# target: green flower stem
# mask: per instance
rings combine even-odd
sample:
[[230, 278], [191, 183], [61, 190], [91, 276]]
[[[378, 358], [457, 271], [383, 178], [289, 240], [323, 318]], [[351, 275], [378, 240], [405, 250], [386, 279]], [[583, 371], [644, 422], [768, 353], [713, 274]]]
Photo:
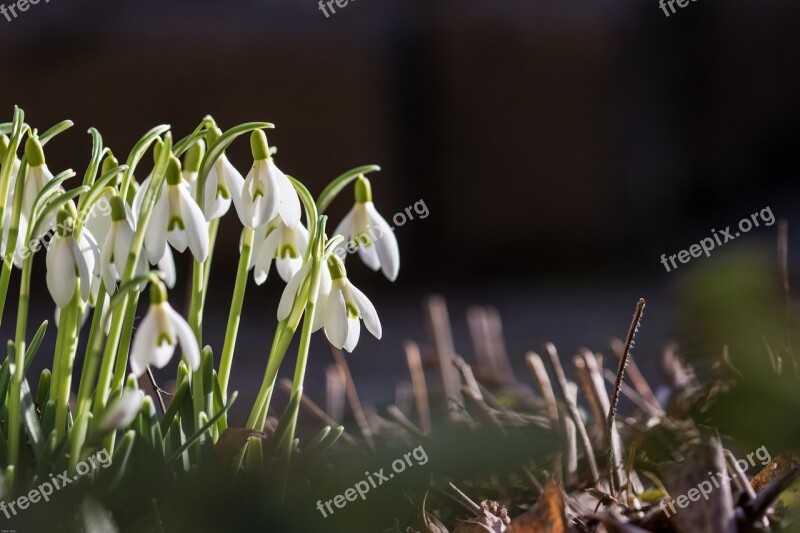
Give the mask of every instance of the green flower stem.
[[[320, 265], [319, 258], [315, 258], [312, 269], [309, 298], [307, 303], [304, 317], [292, 390], [291, 398], [302, 397], [304, 380], [307, 364], [315, 312], [316, 308], [316, 296], [319, 290], [320, 278]], [[280, 485], [283, 489], [281, 493], [281, 498], [285, 498], [294, 440], [300, 403], [296, 401], [290, 401], [290, 405], [294, 405], [285, 439], [280, 443], [279, 460], [280, 468], [279, 473]]]
[[193, 268], [191, 296], [189, 310], [189, 323], [194, 333], [198, 343], [198, 346], [202, 347], [202, 308], [204, 277], [203, 270], [204, 264], [196, 260], [193, 260]]
[[218, 376], [223, 400], [227, 399], [227, 392], [233, 357], [247, 284], [249, 268], [252, 252], [255, 230], [251, 228], [244, 228], [242, 234], [242, 249], [240, 254], [235, 283], [229, 314], [225, 337], [221, 356]]
[[101, 350], [95, 348], [98, 338], [102, 338], [102, 333], [104, 323], [103, 316], [105, 308], [105, 285], [101, 278], [98, 294], [98, 301], [94, 309], [90, 329], [79, 386], [76, 404], [75, 425], [70, 433], [71, 451], [70, 465], [73, 469], [80, 458], [80, 451], [86, 438], [88, 423], [88, 414], [91, 403], [91, 394], [99, 364], [99, 358]]
[[119, 346], [117, 354], [112, 384], [112, 391], [122, 388], [126, 375], [128, 358], [131, 344], [133, 329], [138, 302], [139, 294], [135, 293], [128, 296], [127, 304], [122, 330], [119, 341]]
[[382, 170], [378, 165], [365, 165], [347, 171], [336, 178], [327, 186], [319, 196], [316, 203], [319, 213], [322, 214], [338, 195], [347, 185], [360, 176], [368, 173]]
[[[21, 385], [24, 378], [24, 357], [26, 346], [26, 331], [28, 311], [30, 296], [29, 296], [33, 258], [33, 253], [24, 260], [20, 283], [20, 290], [15, 339], [15, 349], [16, 357], [11, 384], [9, 411], [9, 427], [8, 464], [13, 467], [13, 472], [19, 471], [19, 457], [21, 418]], [[8, 488], [13, 487], [13, 477], [8, 482]]]
[[[166, 133], [163, 147], [144, 198], [140, 215], [129, 252], [124, 272], [121, 277], [122, 285], [133, 279], [138, 259], [142, 249], [145, 231], [165, 177], [168, 157], [171, 152], [171, 135]], [[125, 318], [135, 314], [136, 300], [135, 296], [126, 294], [122, 298], [120, 305], [114, 312], [101, 364], [94, 400], [94, 417], [101, 416], [111, 391], [109, 387], [112, 379], [111, 371], [117, 354], [117, 349]], [[149, 144], [155, 141], [154, 129], [150, 131], [137, 145], [129, 158], [124, 178], [131, 176], [134, 168]], [[123, 361], [117, 361], [117, 367], [127, 368], [127, 352]], [[114, 435], [110, 435], [112, 445]], [[121, 353], [119, 359], [123, 359]], [[129, 304], [131, 299], [134, 303]]]
[[81, 319], [81, 302], [79, 285], [76, 284], [72, 299], [62, 313], [59, 330], [63, 329], [65, 337], [62, 347], [62, 353], [59, 357], [61, 367], [59, 381], [55, 384], [58, 388], [55, 399], [56, 405], [56, 439], [62, 439], [66, 433], [66, 425], [69, 408], [69, 398], [72, 380], [72, 372], [76, 350], [77, 334]]

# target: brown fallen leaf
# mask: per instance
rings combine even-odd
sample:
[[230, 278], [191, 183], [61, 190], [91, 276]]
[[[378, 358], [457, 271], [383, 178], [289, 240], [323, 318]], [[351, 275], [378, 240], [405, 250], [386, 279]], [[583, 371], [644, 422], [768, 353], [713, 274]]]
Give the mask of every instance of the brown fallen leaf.
[[543, 493], [533, 508], [517, 517], [512, 521], [508, 531], [512, 533], [564, 533], [576, 531], [568, 522], [566, 514], [566, 503], [564, 493], [561, 487], [552, 480], [548, 480]]

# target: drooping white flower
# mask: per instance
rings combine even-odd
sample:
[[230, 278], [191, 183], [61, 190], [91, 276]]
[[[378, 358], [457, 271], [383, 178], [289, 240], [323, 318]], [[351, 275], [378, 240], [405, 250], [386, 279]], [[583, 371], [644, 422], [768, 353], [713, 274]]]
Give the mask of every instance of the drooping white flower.
[[102, 416], [97, 428], [99, 433], [104, 434], [110, 431], [125, 428], [135, 419], [141, 409], [144, 399], [144, 394], [139, 390], [134, 390], [126, 389], [108, 408]]
[[72, 299], [77, 284], [79, 284], [80, 296], [83, 301], [87, 301], [90, 296], [92, 284], [92, 273], [95, 267], [96, 255], [96, 244], [89, 231], [84, 228], [77, 243], [72, 231], [74, 220], [66, 210], [61, 210], [58, 215], [58, 229], [47, 250], [46, 259], [46, 284], [53, 299], [59, 308], [64, 308]]
[[32, 135], [26, 140], [25, 151], [28, 166], [24, 182], [21, 218], [27, 222], [30, 217], [32, 208], [35, 200], [46, 184], [54, 178], [46, 163], [41, 143], [36, 136]]
[[[207, 222], [221, 217], [228, 212], [232, 202], [239, 208], [244, 179], [231, 163], [223, 152], [210, 168], [204, 186], [204, 195], [202, 209]], [[205, 149], [204, 141], [199, 141], [187, 151], [184, 166], [184, 176], [191, 184], [192, 197], [197, 198], [197, 189], [199, 185], [197, 178]], [[221, 131], [215, 127], [214, 133], [209, 138], [209, 144], [221, 135]], [[188, 178], [186, 167], [190, 168]]]
[[[394, 281], [397, 277], [400, 265], [399, 248], [393, 229], [377, 211], [372, 201], [371, 183], [361, 175], [355, 182], [355, 205], [340, 223], [333, 233], [343, 235], [349, 247], [355, 247], [362, 261], [370, 268], [375, 271], [380, 269], [389, 280]], [[345, 243], [336, 248], [340, 258], [344, 258]]]
[[360, 336], [360, 323], [359, 319], [363, 319], [364, 324], [369, 332], [379, 340], [382, 335], [382, 329], [380, 321], [374, 306], [364, 294], [348, 280], [343, 264], [337, 256], [332, 255], [328, 262], [332, 282], [331, 289], [320, 309], [324, 316], [324, 331], [329, 341], [338, 348], [351, 352], [357, 344]]
[[[280, 322], [290, 316], [299, 292], [303, 287], [305, 282], [309, 277], [311, 273], [312, 262], [310, 260], [305, 262], [301, 268], [290, 278], [285, 287], [278, 305], [277, 317]], [[317, 305], [312, 326], [312, 331], [316, 331], [322, 328], [324, 324], [324, 317], [322, 312], [326, 298], [331, 289], [331, 276], [328, 269], [322, 264], [320, 272], [320, 283], [316, 298]]]
[[300, 222], [293, 228], [287, 227], [280, 217], [276, 216], [272, 221], [256, 228], [250, 266], [254, 268], [254, 278], [257, 285], [262, 285], [267, 278], [273, 259], [275, 260], [277, 270], [281, 278], [286, 282], [302, 267], [303, 257], [307, 250], [309, 238], [307, 229]]
[[[115, 195], [110, 199], [111, 221], [110, 228], [103, 244], [100, 259], [102, 277], [107, 293], [113, 295], [116, 291], [116, 284], [120, 281], [125, 269], [134, 235], [135, 227], [132, 213], [121, 197]], [[146, 269], [146, 264], [144, 254], [140, 254], [135, 274], [142, 274]]]
[[190, 367], [195, 371], [200, 365], [200, 354], [196, 338], [185, 319], [172, 308], [167, 301], [166, 291], [162, 283], [152, 283], [151, 288], [151, 300], [149, 310], [140, 324], [136, 332], [131, 351], [130, 361], [131, 369], [137, 377], [143, 374], [149, 365], [162, 368], [171, 360], [178, 342], [180, 342], [183, 354]]
[[190, 194], [188, 187], [182, 179], [179, 161], [171, 154], [167, 169], [165, 185], [155, 205], [145, 232], [145, 247], [149, 262], [153, 264], [161, 260], [166, 251], [167, 243], [181, 253], [188, 247], [198, 262], [204, 262], [209, 252], [208, 229], [202, 211]]
[[244, 181], [239, 202], [233, 197], [241, 221], [246, 227], [255, 228], [272, 220], [278, 214], [286, 226], [293, 228], [299, 223], [301, 216], [301, 210], [300, 201], [296, 191], [286, 175], [276, 166], [269, 152], [265, 135], [262, 130], [255, 130], [251, 136], [251, 148], [254, 160], [253, 166]]

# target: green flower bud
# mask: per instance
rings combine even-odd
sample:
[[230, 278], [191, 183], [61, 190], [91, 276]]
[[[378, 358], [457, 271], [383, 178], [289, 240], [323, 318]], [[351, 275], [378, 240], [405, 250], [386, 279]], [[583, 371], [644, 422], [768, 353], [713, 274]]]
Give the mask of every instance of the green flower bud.
[[266, 136], [262, 130], [258, 129], [253, 131], [251, 135], [251, 149], [254, 160], [265, 160], [269, 158], [269, 149]]
[[29, 167], [38, 167], [45, 164], [45, 158], [42, 146], [37, 136], [33, 135], [27, 137], [25, 147], [25, 153]]
[[202, 161], [206, 151], [205, 143], [201, 138], [191, 146], [186, 152], [184, 159], [184, 164], [183, 166], [184, 170], [191, 173], [195, 173], [199, 172]]
[[361, 175], [356, 180], [354, 189], [355, 193], [355, 201], [358, 203], [364, 203], [372, 201], [372, 196], [371, 185], [368, 179]]

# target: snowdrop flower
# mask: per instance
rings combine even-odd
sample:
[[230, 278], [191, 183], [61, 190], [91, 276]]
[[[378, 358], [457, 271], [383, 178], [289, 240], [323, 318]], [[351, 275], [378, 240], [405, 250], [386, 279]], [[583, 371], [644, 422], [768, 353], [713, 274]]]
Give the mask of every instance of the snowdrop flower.
[[[361, 176], [355, 182], [355, 204], [333, 233], [343, 235], [348, 246], [355, 246], [362, 261], [370, 268], [375, 271], [380, 269], [390, 281], [394, 281], [397, 277], [400, 265], [399, 249], [394, 231], [374, 207], [370, 183], [365, 177]], [[345, 256], [344, 245], [340, 245], [335, 252], [342, 260]]]
[[[203, 212], [207, 220], [210, 221], [221, 217], [229, 211], [232, 200], [238, 212], [240, 208], [240, 202], [244, 179], [230, 162], [224, 152], [215, 162], [209, 171], [204, 186]], [[199, 171], [202, 154], [191, 154], [193, 148], [198, 145], [204, 146], [201, 140], [187, 152], [185, 167], [192, 165], [197, 161], [196, 166]], [[210, 146], [221, 135], [221, 131], [217, 127], [209, 133], [209, 142]], [[192, 182], [192, 196], [197, 198], [197, 191], [198, 183], [196, 179], [197, 173], [195, 172], [195, 178]]]
[[30, 135], [26, 141], [25, 148], [25, 152], [28, 166], [24, 183], [21, 217], [27, 221], [30, 216], [34, 201], [46, 184], [54, 178], [47, 166], [41, 143], [36, 135]]
[[99, 433], [104, 434], [113, 430], [121, 429], [126, 427], [134, 420], [141, 409], [144, 399], [144, 394], [139, 390], [134, 390], [126, 389], [108, 408], [102, 416], [97, 428]]
[[[288, 318], [294, 306], [299, 291], [304, 288], [304, 282], [308, 279], [311, 272], [312, 260], [308, 259], [303, 265], [289, 280], [283, 292], [278, 306], [277, 315], [278, 320], [281, 321]], [[323, 263], [320, 272], [320, 285], [316, 296], [317, 306], [312, 327], [312, 331], [316, 331], [320, 329], [324, 326], [324, 320], [322, 310], [327, 296], [331, 289], [331, 275]]]
[[[135, 230], [132, 213], [120, 196], [113, 195], [110, 202], [111, 210], [111, 221], [110, 228], [103, 244], [100, 256], [100, 262], [103, 281], [108, 294], [113, 295], [116, 291], [117, 282], [120, 281], [126, 266]], [[136, 271], [137, 275], [143, 273], [146, 269], [144, 254], [140, 254]]]
[[81, 300], [85, 301], [89, 300], [92, 283], [92, 274], [95, 264], [96, 244], [90, 233], [84, 228], [77, 243], [72, 232], [74, 221], [72, 215], [64, 209], [58, 213], [57, 220], [58, 224], [57, 231], [47, 250], [46, 259], [46, 283], [51, 296], [59, 308], [64, 308], [72, 300], [76, 285], [79, 284]]
[[200, 354], [197, 341], [187, 322], [169, 305], [165, 288], [161, 282], [151, 284], [151, 300], [149, 310], [137, 329], [131, 351], [130, 363], [131, 369], [136, 376], [141, 376], [149, 365], [162, 368], [170, 361], [174, 353], [176, 345], [180, 342], [184, 357], [192, 369], [196, 370], [200, 364]]
[[331, 288], [319, 310], [323, 314], [324, 330], [329, 341], [338, 348], [351, 352], [357, 344], [360, 336], [360, 324], [359, 319], [363, 319], [364, 324], [369, 332], [379, 340], [382, 335], [382, 327], [375, 308], [368, 298], [348, 280], [342, 261], [336, 255], [331, 255], [327, 263], [332, 283]]
[[[111, 206], [110, 204], [113, 194], [110, 190], [106, 190], [94, 204], [86, 217], [85, 226], [91, 233], [99, 243], [104, 243], [111, 227]], [[103, 160], [101, 171], [101, 176], [113, 168], [119, 166], [118, 160], [111, 154]]]
[[255, 130], [251, 136], [251, 148], [254, 159], [253, 166], [244, 181], [240, 201], [238, 202], [237, 211], [243, 224], [247, 227], [255, 228], [272, 220], [278, 214], [286, 226], [293, 228], [299, 223], [301, 215], [300, 201], [296, 191], [287, 177], [275, 164], [270, 154], [265, 135], [262, 130]]
[[273, 259], [275, 260], [277, 270], [281, 278], [286, 282], [301, 269], [303, 262], [303, 257], [306, 252], [309, 242], [308, 230], [300, 223], [294, 228], [288, 227], [277, 215], [272, 221], [256, 229], [256, 233], [251, 260], [251, 267], [254, 267], [254, 278], [257, 285], [262, 285], [267, 278]]
[[171, 154], [166, 173], [166, 183], [155, 205], [145, 233], [145, 247], [150, 264], [156, 263], [163, 258], [168, 243], [179, 252], [183, 252], [188, 246], [196, 261], [203, 262], [207, 258], [209, 250], [209, 241], [207, 225], [201, 209], [193, 199], [181, 175], [180, 162]]

